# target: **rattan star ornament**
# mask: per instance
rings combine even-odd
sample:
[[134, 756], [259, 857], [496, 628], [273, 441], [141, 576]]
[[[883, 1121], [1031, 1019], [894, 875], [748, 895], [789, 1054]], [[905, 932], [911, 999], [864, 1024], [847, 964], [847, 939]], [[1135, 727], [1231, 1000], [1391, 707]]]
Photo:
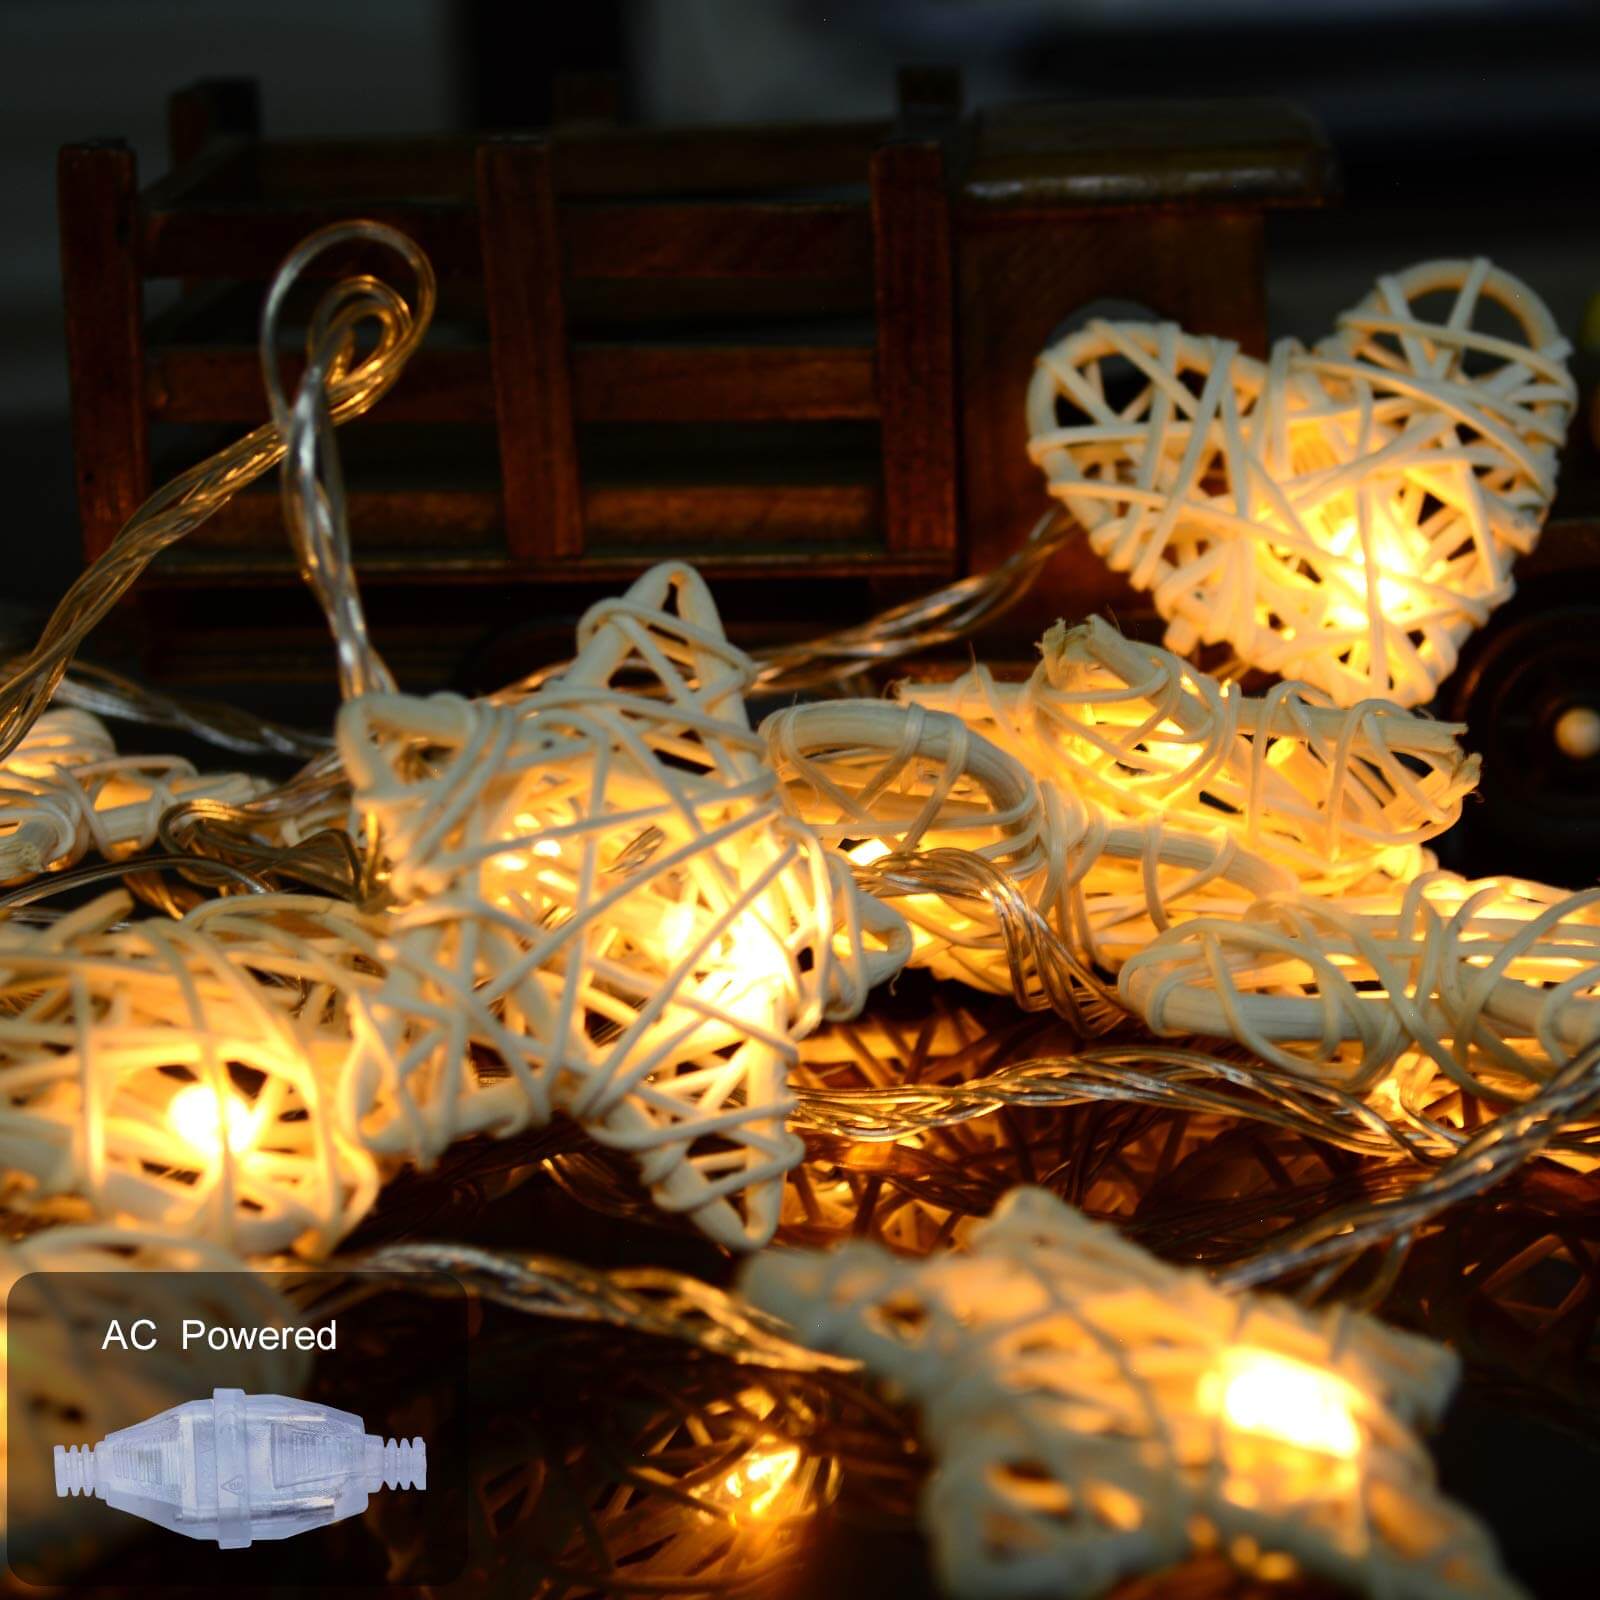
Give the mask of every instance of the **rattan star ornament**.
[[574, 662], [525, 698], [498, 703], [368, 692], [349, 699], [339, 718], [339, 748], [353, 785], [355, 810], [378, 846], [390, 899], [383, 989], [362, 1004], [357, 1059], [345, 1083], [346, 1119], [372, 1151], [427, 1162], [464, 1134], [512, 1131], [565, 1111], [601, 1143], [631, 1153], [653, 1198], [733, 1249], [760, 1245], [776, 1225], [784, 1173], [801, 1159], [803, 1142], [784, 1127], [795, 1041], [826, 1016], [854, 1014], [871, 985], [903, 965], [911, 941], [896, 913], [858, 894], [844, 865], [780, 804], [777, 779], [743, 709], [753, 667], [725, 638], [707, 588], [691, 568], [666, 564], [584, 618]]
[[1437, 871], [1371, 900], [1323, 901], [1292, 897], [1266, 899], [1238, 919], [1201, 918], [1160, 936], [1126, 963], [1118, 979], [1124, 1000], [1156, 1033], [1231, 1036], [1272, 1065], [1360, 1092], [1383, 1089], [1420, 1122], [1443, 1083], [1499, 1106], [1522, 1100], [1600, 1034], [1600, 888], [1575, 892], [1515, 879], [1469, 880]]
[[1372, 877], [1406, 881], [1436, 864], [1424, 845], [1459, 819], [1463, 797], [1476, 785], [1479, 762], [1459, 744], [1460, 729], [1373, 699], [1343, 710], [1307, 684], [1279, 683], [1260, 695], [1246, 694], [1161, 647], [1130, 640], [1102, 618], [1071, 627], [1058, 623], [1043, 636], [1038, 667], [1024, 683], [999, 683], [981, 663], [951, 683], [905, 682], [896, 689], [902, 699], [955, 714], [1022, 762], [1040, 781], [1087, 797], [1109, 815], [1133, 825], [1156, 820], [1203, 835], [1220, 832], [1287, 869], [1313, 894], [1339, 894]]
[[1546, 307], [1525, 284], [1481, 260], [1427, 262], [1384, 278], [1314, 348], [1279, 340], [1266, 363], [1244, 356], [1231, 341], [1188, 334], [1172, 324], [1094, 321], [1041, 353], [1027, 402], [1030, 453], [1105, 563], [1151, 595], [1167, 626], [1166, 644], [1184, 655], [1203, 644], [1226, 644], [1247, 665], [1313, 684], [1344, 706], [1376, 695], [1408, 706], [1426, 702], [1454, 667], [1461, 642], [1513, 593], [1511, 563], [1534, 546], [1554, 491], [1557, 461], [1575, 398], [1564, 341]]
[[37, 1221], [101, 1221], [130, 1230], [204, 1242], [258, 1256], [295, 1249], [313, 1256], [330, 1250], [370, 1208], [381, 1182], [379, 1163], [340, 1125], [337, 1086], [350, 1052], [349, 993], [375, 983], [376, 938], [352, 907], [311, 897], [263, 895], [207, 901], [185, 918], [124, 922], [132, 898], [119, 889], [41, 928], [0, 923], [0, 1204]]
[[771, 715], [762, 725], [790, 809], [851, 862], [866, 883], [910, 856], [927, 874], [928, 892], [899, 894], [892, 901], [914, 930], [914, 964], [989, 992], [1014, 993], [1026, 1004], [1043, 1004], [1054, 956], [1023, 928], [1033, 952], [1024, 959], [1012, 938], [1020, 924], [1039, 926], [1079, 962], [1109, 975], [1160, 931], [1191, 916], [1238, 914], [1263, 895], [1290, 891], [1296, 881], [1288, 869], [1244, 847], [1222, 827], [1196, 831], [1149, 813], [1126, 821], [1071, 785], [1038, 781], [1025, 763], [949, 713], [882, 701], [841, 700], [794, 706]]
[[854, 1357], [920, 1411], [921, 1430], [938, 1462], [925, 1491], [921, 1513], [944, 1587], [962, 1600], [1002, 1596], [1089, 1600], [1128, 1576], [1156, 1571], [1212, 1546], [1270, 1578], [1301, 1569], [1384, 1600], [1511, 1600], [1522, 1592], [1502, 1570], [1484, 1530], [1438, 1493], [1430, 1460], [1413, 1429], [1436, 1420], [1455, 1382], [1456, 1360], [1441, 1347], [1340, 1307], [1310, 1312], [1280, 1298], [1223, 1294], [1200, 1272], [1165, 1265], [1041, 1189], [1017, 1189], [969, 1235], [967, 1250], [907, 1262], [874, 1245], [850, 1244], [830, 1254], [765, 1252], [744, 1269], [743, 1289], [762, 1308], [786, 1319], [811, 1347]]
[[172, 805], [198, 800], [237, 806], [268, 789], [268, 781], [242, 773], [199, 774], [189, 761], [177, 756], [119, 755], [108, 729], [94, 714], [71, 708], [55, 708], [44, 712], [0, 768], [0, 883], [9, 883], [73, 865], [92, 849], [110, 859], [137, 853], [154, 842], [162, 815]]

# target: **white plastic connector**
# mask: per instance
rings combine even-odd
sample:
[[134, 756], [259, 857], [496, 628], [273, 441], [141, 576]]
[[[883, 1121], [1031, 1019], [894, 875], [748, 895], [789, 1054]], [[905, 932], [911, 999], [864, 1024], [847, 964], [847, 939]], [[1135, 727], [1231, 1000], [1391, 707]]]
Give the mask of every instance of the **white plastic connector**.
[[88, 1447], [54, 1447], [55, 1484], [58, 1496], [93, 1494], [113, 1506], [192, 1538], [213, 1539], [223, 1548], [245, 1548], [257, 1539], [280, 1539], [336, 1522], [365, 1510], [369, 1494], [382, 1487], [426, 1489], [426, 1451], [421, 1438], [400, 1441], [366, 1433], [361, 1417], [312, 1402], [276, 1395], [246, 1396], [242, 1390], [218, 1388], [210, 1400], [187, 1401]]

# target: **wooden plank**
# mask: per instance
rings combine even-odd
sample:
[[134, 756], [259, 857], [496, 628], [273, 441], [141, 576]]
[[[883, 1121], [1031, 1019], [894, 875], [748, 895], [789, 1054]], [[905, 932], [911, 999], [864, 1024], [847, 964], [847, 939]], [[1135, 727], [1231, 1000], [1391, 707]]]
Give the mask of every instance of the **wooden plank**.
[[[268, 419], [258, 354], [252, 347], [171, 346], [150, 351], [147, 363], [145, 393], [151, 421], [186, 424], [232, 422], [248, 428]], [[494, 423], [497, 414], [488, 348], [422, 348], [415, 355], [396, 387], [362, 420], [366, 423]], [[289, 393], [297, 387], [305, 364], [302, 356], [285, 354], [279, 364]]]
[[58, 205], [77, 491], [85, 561], [91, 561], [103, 552], [149, 493], [149, 452], [145, 411], [142, 284], [137, 249], [137, 175], [134, 154], [120, 140], [64, 145], [58, 159]]
[[594, 205], [578, 203], [562, 208], [561, 222], [569, 273], [578, 279], [685, 278], [869, 279], [872, 268], [872, 238], [866, 210], [859, 205], [707, 204]]
[[1314, 119], [1287, 102], [1233, 98], [1229, 100], [1087, 101], [1022, 104], [981, 113], [975, 120], [971, 156], [964, 173], [963, 194], [972, 203], [1017, 211], [1037, 207], [1142, 207], [1178, 205], [1244, 207], [1323, 204], [1338, 192], [1337, 163]]
[[881, 416], [886, 537], [891, 548], [904, 551], [955, 551], [958, 537], [954, 298], [951, 216], [941, 147], [937, 142], [891, 143], [874, 155], [872, 166], [872, 215], [876, 244], [876, 297], [878, 321], [878, 385]]
[[865, 346], [649, 346], [580, 345], [573, 351], [577, 415], [582, 422], [724, 422], [870, 420], [878, 416], [874, 350]]
[[475, 193], [475, 156], [479, 135], [439, 134], [419, 136], [321, 140], [268, 140], [257, 146], [250, 196], [241, 196], [278, 209], [329, 203], [380, 205], [425, 199], [442, 206], [471, 207]]
[[[433, 571], [479, 569], [495, 572], [561, 566], [575, 579], [598, 563], [610, 571], [637, 551], [640, 562], [674, 548], [737, 562], [744, 567], [804, 570], [814, 558], [819, 576], [849, 548], [882, 552], [880, 493], [874, 484], [687, 485], [597, 485], [585, 489], [583, 511], [589, 546], [578, 560], [543, 550], [520, 556], [507, 551], [502, 530], [500, 497], [492, 489], [436, 491], [353, 491], [348, 498], [356, 557], [363, 574], [374, 560], [390, 556]], [[292, 564], [276, 493], [253, 492], [239, 495], [176, 549], [166, 563], [174, 569], [230, 568], [242, 560], [254, 569]]]
[[498, 419], [507, 547], [514, 560], [579, 556], [585, 542], [568, 356], [561, 245], [557, 235], [548, 142], [540, 139], [502, 139], [482, 143], [477, 156], [478, 205]]
[[559, 135], [554, 143], [556, 192], [564, 197], [615, 195], [761, 195], [862, 183], [872, 150], [887, 130], [882, 122], [744, 125], [734, 128], [589, 128]]
[[[570, 275], [588, 279], [709, 278], [871, 281], [873, 243], [865, 208], [852, 205], [763, 205], [755, 204], [592, 206], [578, 204], [562, 210], [561, 228]], [[148, 196], [142, 235], [147, 276], [263, 278], [308, 233], [349, 216], [349, 204], [270, 209], [244, 202], [190, 204]], [[470, 208], [433, 202], [391, 203], [361, 211], [414, 237], [442, 273], [477, 273], [482, 258]], [[330, 253], [313, 263], [306, 276], [337, 277], [349, 272], [354, 253]]]
[[603, 337], [651, 339], [667, 329], [679, 340], [693, 331], [712, 342], [737, 343], [759, 329], [761, 337], [787, 337], [800, 344], [819, 338], [832, 342], [843, 339], [868, 346], [874, 339], [873, 284], [870, 274], [860, 279], [709, 278], [697, 279], [568, 279], [567, 310], [571, 324], [582, 330], [604, 330]]
[[[572, 352], [574, 411], [579, 422], [720, 422], [870, 420], [878, 416], [874, 351], [866, 346], [725, 346], [609, 344], [576, 346]], [[147, 365], [145, 397], [152, 420], [175, 423], [231, 422], [253, 426], [267, 417], [258, 356], [252, 347], [175, 346], [151, 350]], [[491, 359], [487, 348], [420, 349], [395, 389], [363, 421], [374, 423], [494, 423], [496, 418]], [[286, 356], [281, 365], [288, 386], [297, 385], [304, 360]]]
[[[497, 591], [520, 585], [598, 585], [611, 592], [664, 557], [660, 550], [643, 547], [636, 551], [603, 552], [576, 562], [542, 561], [512, 566], [501, 560], [487, 561], [475, 553], [462, 557], [446, 551], [424, 557], [409, 551], [362, 555], [362, 592], [435, 586], [452, 591], [475, 588]], [[947, 578], [951, 569], [947, 561], [927, 555], [895, 555], [877, 541], [820, 552], [813, 550], [758, 554], [732, 546], [696, 558], [695, 568], [710, 581], [768, 581], [784, 579], [919, 586]], [[141, 591], [198, 593], [277, 586], [292, 589], [304, 583], [288, 559], [190, 557], [180, 551], [164, 555], [141, 580]], [[442, 601], [440, 626], [448, 626], [462, 615]], [[859, 615], [863, 590], [854, 589], [855, 603], [839, 612]], [[770, 632], [771, 617], [764, 618], [760, 633]], [[536, 595], [530, 613], [538, 613]]]
[[584, 517], [591, 552], [619, 547], [725, 555], [729, 545], [750, 565], [762, 566], [794, 557], [798, 546], [882, 546], [880, 494], [873, 484], [807, 485], [650, 485], [598, 486], [586, 490]]
[[[491, 564], [498, 570], [507, 566], [500, 495], [492, 488], [468, 490], [355, 490], [348, 495], [352, 541], [358, 568], [363, 575], [370, 557], [383, 552], [398, 557], [444, 563]], [[280, 497], [274, 492], [256, 489], [234, 497], [171, 552], [170, 562], [181, 567], [242, 561], [271, 568], [294, 560], [284, 527]]]
[[[759, 195], [863, 183], [871, 153], [889, 129], [882, 121], [817, 124], [743, 125], [737, 128], [641, 128], [588, 126], [561, 130], [552, 138], [555, 192], [562, 197], [709, 195]], [[422, 195], [471, 202], [475, 140], [458, 134], [421, 137], [331, 141], [275, 140], [260, 145], [255, 179], [262, 201], [297, 204], [319, 195], [380, 203]]]
[[[144, 271], [150, 277], [265, 279], [301, 240], [316, 229], [350, 218], [348, 202], [270, 209], [251, 202], [188, 204], [180, 201], [151, 203], [148, 194], [141, 224]], [[439, 274], [478, 274], [481, 261], [479, 242], [468, 207], [428, 202], [364, 207], [360, 214], [406, 233], [426, 252]], [[306, 278], [336, 278], [373, 267], [371, 245], [321, 254], [304, 270]]]

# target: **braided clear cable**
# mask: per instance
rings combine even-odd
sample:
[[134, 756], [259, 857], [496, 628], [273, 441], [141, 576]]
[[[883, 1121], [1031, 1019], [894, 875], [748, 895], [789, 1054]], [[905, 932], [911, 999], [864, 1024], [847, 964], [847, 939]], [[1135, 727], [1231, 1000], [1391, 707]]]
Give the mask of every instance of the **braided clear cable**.
[[[0, 689], [0, 759], [11, 753], [49, 702], [79, 646], [159, 554], [199, 526], [249, 484], [276, 465], [291, 446], [304, 453], [320, 433], [367, 411], [390, 389], [421, 340], [434, 310], [435, 284], [431, 266], [415, 242], [393, 229], [372, 221], [352, 221], [318, 230], [292, 252], [274, 280], [263, 322], [263, 339], [275, 339], [286, 296], [312, 260], [325, 251], [357, 242], [371, 242], [396, 252], [416, 277], [412, 301], [370, 275], [348, 279], [331, 290], [312, 320], [307, 369], [323, 381], [302, 386], [303, 404], [292, 419], [283, 403], [273, 350], [264, 350], [275, 419], [174, 478], [145, 501], [102, 555], [67, 590], [37, 642]], [[364, 357], [356, 358], [356, 331], [369, 324], [377, 328], [376, 346]], [[328, 512], [342, 510], [342, 499], [335, 493]]]

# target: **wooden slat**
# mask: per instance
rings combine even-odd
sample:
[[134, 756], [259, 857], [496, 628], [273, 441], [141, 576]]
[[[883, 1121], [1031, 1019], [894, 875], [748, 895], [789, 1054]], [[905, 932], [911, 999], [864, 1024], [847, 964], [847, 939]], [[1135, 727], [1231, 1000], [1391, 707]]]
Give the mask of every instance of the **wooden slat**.
[[736, 128], [648, 128], [586, 129], [555, 140], [557, 194], [568, 197], [612, 195], [759, 194], [860, 183], [872, 150], [885, 131], [883, 123], [742, 125]]
[[[777, 194], [786, 191], [861, 183], [872, 151], [887, 131], [882, 122], [669, 129], [587, 127], [559, 131], [552, 141], [555, 191], [563, 197]], [[473, 193], [474, 140], [457, 135], [404, 138], [324, 141], [271, 141], [260, 144], [254, 179], [259, 199], [292, 205], [335, 189], [340, 197], [377, 203], [422, 194], [469, 201]]]
[[876, 241], [876, 294], [878, 318], [878, 370], [887, 540], [895, 550], [955, 551], [958, 536], [954, 297], [951, 219], [941, 146], [934, 142], [888, 144], [874, 156], [872, 166], [872, 215]]
[[[351, 532], [357, 565], [363, 574], [370, 556], [382, 552], [433, 563], [507, 566], [500, 496], [494, 489], [352, 491], [348, 497]], [[268, 569], [293, 560], [283, 522], [281, 502], [277, 493], [260, 490], [238, 494], [173, 550], [168, 564], [185, 568], [241, 561]]]
[[557, 234], [548, 142], [534, 139], [507, 139], [484, 142], [477, 155], [478, 204], [499, 433], [507, 545], [513, 560], [579, 556], [585, 544], [568, 354], [561, 245]]
[[[870, 420], [878, 416], [873, 350], [863, 346], [779, 347], [766, 346], [608, 345], [577, 345], [572, 352], [574, 411], [579, 422], [718, 422]], [[268, 417], [257, 353], [250, 347], [177, 346], [151, 351], [147, 364], [146, 397], [151, 420], [174, 423], [233, 423], [251, 427]], [[377, 423], [494, 423], [497, 414], [488, 348], [423, 348], [414, 358], [399, 384], [364, 420]], [[292, 356], [281, 363], [288, 387], [298, 384], [304, 361]]]
[[[703, 552], [759, 570], [773, 565], [798, 571], [815, 561], [819, 576], [851, 550], [883, 552], [879, 492], [874, 484], [731, 485], [598, 485], [584, 490], [583, 511], [589, 546], [582, 561], [562, 561], [545, 551], [518, 557], [504, 546], [499, 498], [493, 490], [409, 491], [354, 491], [348, 498], [356, 556], [362, 571], [387, 552], [435, 570], [482, 569], [500, 573], [564, 564], [579, 579], [597, 562], [613, 566], [637, 549], [641, 561], [673, 548]], [[275, 493], [253, 492], [238, 496], [179, 546], [168, 564], [175, 569], [217, 568], [241, 561], [268, 569], [292, 562]]]
[[1053, 102], [1016, 105], [980, 114], [963, 178], [963, 196], [972, 204], [1015, 211], [1113, 207], [1133, 208], [1177, 205], [1234, 209], [1323, 204], [1338, 191], [1334, 154], [1313, 119], [1287, 102], [1238, 98], [1222, 100], [1144, 100]]
[[644, 550], [670, 548], [698, 552], [736, 545], [741, 559], [757, 567], [794, 556], [796, 546], [881, 545], [881, 505], [875, 484], [833, 485], [792, 485], [598, 486], [585, 493], [585, 522], [589, 547], [619, 546]]
[[[460, 588], [537, 584], [605, 585], [610, 590], [662, 559], [662, 551], [642, 546], [636, 553], [618, 549], [586, 556], [581, 563], [541, 561], [511, 567], [501, 559], [488, 560], [476, 552], [460, 557], [446, 551], [424, 556], [411, 551], [362, 553], [361, 568], [364, 593], [384, 587], [444, 586]], [[695, 568], [709, 580], [770, 579], [840, 580], [923, 584], [950, 576], [950, 562], [930, 555], [897, 555], [876, 541], [832, 549], [774, 552], [751, 551], [735, 545], [696, 557]], [[274, 584], [292, 588], [303, 583], [290, 560], [249, 558], [226, 560], [184, 553], [181, 547], [157, 561], [141, 580], [142, 589], [203, 591]], [[452, 606], [444, 615], [443, 627], [462, 614]]]
[[[250, 427], [268, 419], [259, 356], [251, 347], [173, 346], [149, 352], [145, 391], [151, 421], [192, 424], [228, 422]], [[363, 422], [414, 423], [451, 422], [493, 424], [496, 414], [489, 350], [485, 348], [423, 348], [413, 357], [396, 388], [363, 418]], [[288, 392], [298, 386], [304, 366], [303, 357], [285, 355], [280, 364]]]
[[[568, 271], [577, 279], [724, 278], [871, 280], [872, 238], [865, 209], [849, 205], [663, 205], [564, 207], [560, 227]], [[350, 216], [348, 204], [275, 210], [246, 204], [179, 204], [147, 208], [142, 226], [145, 267], [148, 276], [260, 278], [310, 232]], [[361, 209], [362, 213], [414, 237], [441, 273], [477, 273], [482, 258], [469, 207], [419, 202]], [[354, 252], [328, 252], [309, 267], [307, 276], [342, 277], [360, 257]]]
[[865, 208], [853, 205], [773, 205], [755, 204], [574, 205], [561, 208], [561, 228], [569, 273], [579, 279], [686, 278], [869, 279], [872, 266], [872, 240]]
[[[144, 269], [147, 277], [232, 278], [262, 280], [307, 234], [332, 223], [350, 219], [349, 203], [272, 209], [249, 203], [147, 204], [142, 216]], [[439, 274], [477, 274], [482, 256], [469, 209], [462, 206], [422, 202], [361, 208], [360, 215], [405, 232], [423, 248]], [[305, 269], [307, 278], [339, 278], [355, 270], [372, 270], [373, 246], [323, 252]]]
[[579, 345], [574, 352], [577, 415], [583, 422], [721, 422], [870, 420], [878, 415], [874, 350], [864, 346], [683, 346]]
[[150, 492], [148, 438], [143, 400], [144, 376], [142, 289], [135, 222], [137, 179], [134, 154], [118, 140], [64, 146], [58, 160], [59, 223], [78, 503], [86, 562], [100, 555]]

